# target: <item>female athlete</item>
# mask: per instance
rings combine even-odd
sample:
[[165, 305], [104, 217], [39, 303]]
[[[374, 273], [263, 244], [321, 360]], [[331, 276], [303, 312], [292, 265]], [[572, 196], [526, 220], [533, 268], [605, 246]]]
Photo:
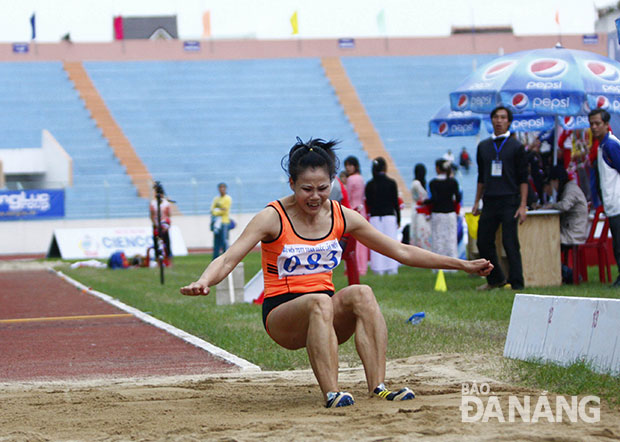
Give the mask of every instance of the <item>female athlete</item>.
[[405, 387], [391, 391], [385, 385], [387, 334], [386, 324], [371, 287], [361, 284], [348, 286], [335, 292], [331, 271], [340, 263], [342, 251], [339, 241], [346, 232], [366, 246], [409, 266], [442, 269], [456, 269], [485, 276], [492, 270], [492, 264], [484, 259], [469, 261], [438, 255], [414, 246], [403, 244], [377, 231], [360, 214], [329, 199], [331, 183], [336, 174], [335, 142], [313, 139], [303, 142], [299, 138], [283, 161], [293, 193], [269, 204], [252, 219], [240, 236], [225, 253], [210, 263], [198, 280], [180, 289], [181, 293], [189, 296], [208, 295], [211, 287], [221, 282], [257, 244], [261, 244], [264, 284], [263, 323], [268, 334], [280, 346], [293, 350], [305, 347], [313, 370], [328, 408], [354, 405], [353, 395], [338, 388], [338, 346], [355, 334], [355, 345], [365, 371], [369, 394], [389, 401], [414, 399], [414, 392]]

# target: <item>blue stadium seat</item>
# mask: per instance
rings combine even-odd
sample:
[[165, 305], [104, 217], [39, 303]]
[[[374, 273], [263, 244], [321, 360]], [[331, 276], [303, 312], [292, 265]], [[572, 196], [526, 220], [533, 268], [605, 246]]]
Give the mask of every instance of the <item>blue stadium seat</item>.
[[[286, 175], [279, 164], [298, 135], [303, 139], [314, 137], [340, 140], [338, 155], [342, 160], [350, 154], [359, 157], [365, 180], [370, 179], [370, 160], [362, 148], [317, 58], [207, 61], [85, 62], [85, 68], [117, 121], [155, 178], [161, 181], [170, 197], [176, 200], [182, 213], [207, 213], [219, 182], [227, 182], [236, 212], [260, 210], [269, 201], [289, 193]], [[74, 159], [74, 186], [67, 190], [67, 218], [94, 218], [110, 216], [145, 216], [149, 201], [141, 199], [67, 77], [60, 62], [31, 63], [0, 63], [0, 148], [35, 147], [40, 145], [41, 129], [48, 129]], [[477, 139], [473, 137], [455, 138], [428, 137], [428, 120], [448, 99], [448, 92], [471, 71], [475, 60], [478, 65], [492, 59], [492, 55], [471, 56], [379, 57], [343, 57], [342, 62], [380, 135], [406, 182], [411, 180], [413, 166], [420, 161], [427, 165], [429, 179], [434, 177], [433, 162], [450, 148], [456, 155], [464, 145], [473, 155]], [[458, 177], [467, 204], [472, 203], [475, 189], [475, 170]]]
[[137, 191], [93, 121], [60, 62], [30, 62], [26, 63], [0, 63], [0, 130], [3, 135], [0, 139], [0, 148], [41, 147], [41, 130], [46, 129], [54, 136], [73, 159], [73, 187], [66, 189], [65, 214], [68, 219], [143, 216], [148, 213], [148, 201], [137, 196]]
[[313, 137], [342, 140], [338, 156], [356, 155], [368, 171], [370, 162], [345, 115], [325, 74], [318, 59], [285, 59], [218, 61], [86, 62], [85, 68], [120, 126], [156, 180], [160, 180], [169, 196], [175, 200], [183, 213], [208, 213], [219, 182], [226, 182], [234, 202], [233, 212], [259, 211], [270, 201], [290, 192], [285, 174], [279, 164], [298, 135], [304, 140]]

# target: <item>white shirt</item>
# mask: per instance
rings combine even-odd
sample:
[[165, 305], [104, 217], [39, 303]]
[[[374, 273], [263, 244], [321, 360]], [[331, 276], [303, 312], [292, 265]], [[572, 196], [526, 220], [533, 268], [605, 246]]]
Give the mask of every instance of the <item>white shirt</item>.
[[494, 132], [491, 136], [492, 140], [503, 137], [508, 138], [510, 135], [510, 131], [507, 131], [506, 133], [498, 135], [495, 135]]

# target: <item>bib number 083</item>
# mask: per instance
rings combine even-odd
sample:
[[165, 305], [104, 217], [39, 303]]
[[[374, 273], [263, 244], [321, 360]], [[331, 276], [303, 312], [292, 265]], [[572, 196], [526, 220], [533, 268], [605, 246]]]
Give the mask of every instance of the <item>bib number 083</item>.
[[338, 265], [339, 261], [337, 256], [339, 252], [333, 250], [324, 255], [322, 253], [314, 252], [300, 258], [299, 256], [295, 255], [287, 258], [284, 262], [283, 269], [286, 273], [295, 274], [299, 266], [302, 266], [305, 270], [314, 271], [320, 267], [326, 270], [331, 270]]

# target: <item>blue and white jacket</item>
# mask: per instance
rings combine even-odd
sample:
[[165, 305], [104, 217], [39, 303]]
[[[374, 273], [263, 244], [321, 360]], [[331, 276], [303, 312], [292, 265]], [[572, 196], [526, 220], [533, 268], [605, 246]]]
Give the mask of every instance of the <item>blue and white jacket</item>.
[[599, 145], [598, 154], [598, 170], [603, 203], [606, 214], [608, 217], [620, 215], [620, 140], [611, 133], [608, 133]]

